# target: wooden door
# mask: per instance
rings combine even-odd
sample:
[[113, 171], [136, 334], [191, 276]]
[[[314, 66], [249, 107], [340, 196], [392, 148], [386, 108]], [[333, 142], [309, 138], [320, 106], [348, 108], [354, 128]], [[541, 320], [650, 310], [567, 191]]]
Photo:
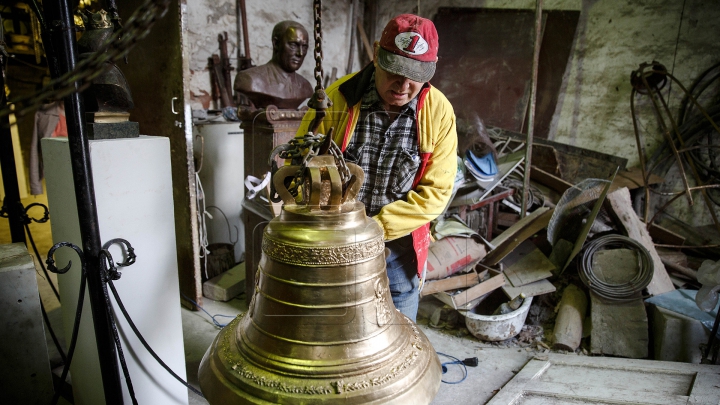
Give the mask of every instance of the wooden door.
[[720, 366], [700, 365], [685, 363], [569, 355], [550, 354], [536, 356], [487, 404], [492, 405], [551, 405], [590, 404], [603, 405], [607, 404], [706, 405], [717, 405], [720, 401]]
[[[183, 15], [186, 11], [179, 1], [172, 1], [164, 16], [156, 22], [147, 36], [137, 42], [128, 57], [128, 64], [120, 63], [119, 67], [124, 73], [130, 85], [135, 106], [131, 113], [131, 120], [139, 122], [140, 134], [169, 137], [170, 141], [174, 207], [167, 207], [174, 210], [179, 279], [183, 305], [194, 308], [188, 297], [200, 305], [202, 298], [195, 193], [195, 171], [193, 159], [192, 130], [189, 104], [186, 108], [185, 100], [189, 98], [189, 92], [183, 87], [183, 77], [190, 74], [185, 71], [183, 40]], [[143, 2], [142, 0], [127, 0], [119, 3], [121, 17], [125, 22]]]

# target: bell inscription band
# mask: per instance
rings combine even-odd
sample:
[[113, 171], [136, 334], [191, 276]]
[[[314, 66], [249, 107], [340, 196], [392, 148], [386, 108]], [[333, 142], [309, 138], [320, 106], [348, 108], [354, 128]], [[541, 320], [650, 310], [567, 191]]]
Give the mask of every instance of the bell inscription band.
[[[262, 257], [257, 270], [255, 290], [247, 312], [237, 317], [220, 332], [202, 360], [199, 371], [200, 388], [210, 404], [387, 404], [429, 404], [437, 393], [441, 379], [441, 367], [438, 357], [427, 338], [417, 326], [394, 308], [389, 290], [385, 266], [383, 234], [376, 222], [365, 215], [364, 205], [353, 200], [364, 175], [360, 169], [334, 154], [315, 156], [301, 165], [283, 166], [272, 179], [285, 204], [282, 213], [266, 226], [262, 244]], [[287, 177], [293, 177], [295, 184], [302, 184], [303, 203], [297, 203], [285, 185]]]

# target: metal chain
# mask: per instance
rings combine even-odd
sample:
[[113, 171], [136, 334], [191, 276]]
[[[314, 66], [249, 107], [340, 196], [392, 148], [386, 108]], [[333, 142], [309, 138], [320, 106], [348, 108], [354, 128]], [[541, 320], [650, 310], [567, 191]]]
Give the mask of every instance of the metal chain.
[[[325, 139], [325, 135], [321, 134], [316, 135], [308, 132], [303, 138], [294, 138], [289, 141], [287, 145], [283, 145], [283, 149], [278, 152], [279, 157], [286, 160], [291, 160], [291, 164], [296, 165], [304, 165], [309, 159], [318, 155], [319, 150]], [[274, 157], [271, 153], [271, 159]]]
[[[58, 78], [51, 81], [37, 93], [11, 101], [15, 106], [15, 111], [11, 110], [9, 106], [0, 110], [0, 117], [8, 115], [14, 112], [17, 116], [21, 116], [37, 109], [49, 99], [60, 99], [87, 88], [94, 79], [112, 67], [110, 62], [114, 63], [124, 58], [130, 51], [138, 40], [145, 38], [156, 21], [164, 16], [168, 9], [171, 0], [147, 0], [133, 13], [124, 26], [112, 35], [104, 46], [89, 58], [80, 61], [73, 70]], [[53, 26], [49, 29], [58, 29], [62, 27]], [[76, 85], [80, 83], [80, 88]]]
[[314, 52], [315, 61], [316, 65], [314, 71], [315, 78], [317, 83], [315, 89], [316, 91], [322, 89], [323, 89], [323, 77], [324, 77], [322, 65], [322, 60], [323, 56], [322, 51], [322, 41], [321, 18], [321, 0], [314, 0], [313, 4], [314, 10], [314, 39], [315, 43]]
[[349, 169], [346, 164], [342, 151], [337, 144], [332, 140], [329, 148], [327, 152], [334, 157], [343, 185], [346, 185], [350, 179], [352, 175]]

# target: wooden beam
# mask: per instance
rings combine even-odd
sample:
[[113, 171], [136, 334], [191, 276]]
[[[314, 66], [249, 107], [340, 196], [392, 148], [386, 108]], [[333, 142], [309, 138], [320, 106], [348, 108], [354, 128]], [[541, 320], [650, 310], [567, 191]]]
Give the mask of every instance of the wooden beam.
[[545, 207], [541, 207], [506, 230], [490, 243], [495, 247], [480, 262], [487, 266], [494, 266], [521, 243], [547, 226], [552, 216], [553, 210]]
[[503, 274], [498, 274], [498, 275], [472, 287], [459, 294], [453, 296], [453, 301], [456, 308], [464, 305], [469, 302], [505, 285], [506, 281]]
[[452, 276], [444, 279], [428, 281], [421, 291], [421, 296], [430, 295], [439, 292], [471, 287], [480, 283], [478, 274], [473, 271], [470, 273]]
[[573, 186], [572, 184], [564, 180], [563, 179], [545, 171], [534, 166], [533, 166], [531, 174], [531, 179], [552, 189], [560, 194], [564, 193], [567, 189]]
[[627, 236], [641, 243], [648, 251], [652, 259], [654, 270], [653, 278], [647, 288], [649, 293], [653, 295], [657, 295], [674, 290], [675, 288], [667, 273], [664, 265], [654, 246], [652, 239], [646, 228], [645, 224], [641, 221], [633, 209], [629, 190], [624, 187], [609, 194], [607, 199], [615, 216], [619, 221]]

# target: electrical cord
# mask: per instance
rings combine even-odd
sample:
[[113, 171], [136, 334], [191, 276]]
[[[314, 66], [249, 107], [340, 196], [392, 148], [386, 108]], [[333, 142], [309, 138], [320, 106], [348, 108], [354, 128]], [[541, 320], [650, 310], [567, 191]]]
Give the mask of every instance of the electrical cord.
[[234, 318], [237, 316], [233, 315], [226, 315], [218, 314], [212, 315], [202, 307], [199, 304], [183, 293], [181, 291], [181, 294], [185, 299], [189, 301], [198, 308], [204, 312], [211, 318], [213, 322], [218, 328], [222, 328], [226, 326], [228, 324], [222, 324], [215, 319], [215, 317], [221, 317]]
[[[600, 296], [609, 300], [621, 302], [635, 299], [636, 293], [640, 292], [651, 282], [654, 271], [654, 266], [649, 253], [643, 245], [631, 238], [620, 235], [606, 235], [589, 242], [583, 252], [579, 274], [582, 281], [587, 287]], [[598, 278], [593, 270], [593, 261], [595, 254], [599, 251], [608, 248], [626, 248], [637, 252], [638, 260], [638, 271], [632, 279], [626, 282], [620, 283], [607, 282]]]
[[436, 352], [437, 354], [453, 359], [452, 361], [441, 363], [442, 375], [448, 372], [447, 366], [456, 364], [462, 366], [463, 374], [462, 380], [454, 381], [450, 381], [440, 380], [444, 383], [449, 384], [458, 384], [462, 382], [467, 378], [468, 374], [467, 366], [474, 367], [478, 367], [479, 361], [477, 357], [468, 358], [461, 360], [453, 356], [445, 354], [440, 352]]
[[62, 360], [63, 364], [67, 361], [67, 357], [62, 349], [58, 339], [52, 328], [50, 323], [49, 318], [42, 302], [42, 298], [40, 296], [40, 305], [43, 318], [45, 323], [48, 327], [48, 331], [50, 334], [54, 344], [56, 347]]
[[[105, 243], [100, 253], [101, 267], [103, 273], [103, 281], [107, 283], [124, 317], [135, 334], [138, 339], [148, 352], [166, 371], [187, 388], [196, 394], [204, 398], [203, 394], [175, 373], [155, 352], [149, 345], [140, 332], [132, 320], [123, 303], [112, 281], [120, 279], [120, 274], [117, 267], [124, 267], [133, 264], [135, 260], [135, 254], [127, 241], [118, 238]], [[130, 395], [134, 405], [138, 405], [135, 397], [130, 376], [125, 363], [122, 347], [112, 309], [112, 304], [106, 289], [105, 292], [106, 306], [111, 324], [119, 357]], [[115, 265], [108, 250], [111, 245], [118, 242], [124, 243], [128, 250], [128, 261]]]
[[[162, 367], [177, 380], [194, 393], [204, 398], [204, 396], [201, 391], [192, 386], [180, 377], [167, 366], [151, 348], [135, 325], [124, 306], [111, 279], [108, 283], [113, 294], [120, 309], [129, 325], [141, 343], [145, 348]], [[129, 380], [129, 377], [125, 377]]]

